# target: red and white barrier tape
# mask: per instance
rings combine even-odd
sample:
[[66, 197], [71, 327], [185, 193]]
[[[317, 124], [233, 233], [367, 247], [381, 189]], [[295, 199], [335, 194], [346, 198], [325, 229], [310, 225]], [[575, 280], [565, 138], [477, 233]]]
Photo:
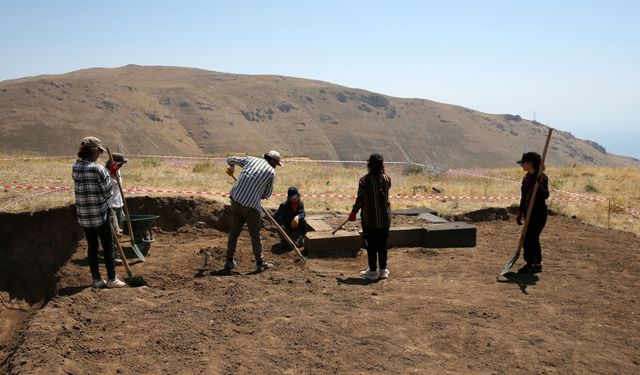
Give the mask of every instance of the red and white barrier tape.
[[[438, 195], [391, 195], [390, 198], [396, 200], [459, 200], [482, 201], [519, 201], [520, 197], [514, 196], [460, 196]], [[229, 192], [201, 191], [191, 190], [156, 188], [140, 188], [132, 187], [124, 190], [130, 194], [151, 193], [160, 193], [184, 195], [207, 196], [229, 196]], [[46, 186], [24, 185], [0, 185], [3, 189], [8, 190], [47, 191], [59, 191], [70, 190], [72, 187], [64, 186]], [[306, 198], [351, 199], [356, 199], [356, 195], [326, 193], [310, 193], [301, 195]], [[595, 201], [590, 197], [585, 198], [577, 197], [573, 198], [557, 197], [553, 197], [549, 200], [556, 201]], [[637, 211], [611, 202], [618, 207], [632, 214], [638, 215]], [[287, 197], [286, 193], [272, 194], [272, 197]]]

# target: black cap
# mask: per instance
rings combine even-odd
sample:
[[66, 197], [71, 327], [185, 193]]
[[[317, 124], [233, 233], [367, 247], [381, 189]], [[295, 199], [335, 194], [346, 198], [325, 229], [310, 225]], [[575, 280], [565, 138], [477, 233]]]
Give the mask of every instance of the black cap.
[[[119, 153], [112, 153], [113, 159], [115, 163], [117, 163], [124, 164], [128, 162], [128, 160], [126, 160], [123, 154]], [[107, 159], [106, 164], [107, 168], [111, 163], [111, 159]]]
[[541, 162], [541, 157], [538, 153], [534, 152], [526, 152], [525, 154], [524, 152], [520, 160], [516, 161], [517, 164], [522, 164], [526, 162], [531, 162], [535, 165], [539, 165]]

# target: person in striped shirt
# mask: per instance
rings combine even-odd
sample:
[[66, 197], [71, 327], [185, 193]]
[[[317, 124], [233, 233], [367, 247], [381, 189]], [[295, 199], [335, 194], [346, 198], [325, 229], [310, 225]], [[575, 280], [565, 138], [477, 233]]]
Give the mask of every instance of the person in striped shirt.
[[365, 248], [367, 249], [369, 268], [359, 273], [362, 277], [370, 280], [385, 279], [389, 277], [389, 271], [387, 267], [387, 243], [391, 219], [389, 196], [389, 191], [391, 187], [391, 178], [385, 174], [383, 156], [377, 153], [373, 153], [368, 160], [368, 173], [360, 178], [356, 200], [349, 217], [349, 221], [355, 221], [357, 212], [361, 210], [361, 222], [363, 230]]
[[228, 271], [234, 269], [237, 265], [235, 254], [238, 238], [245, 223], [247, 223], [256, 262], [257, 271], [263, 271], [274, 266], [266, 261], [263, 255], [260, 232], [262, 224], [263, 211], [260, 201], [268, 198], [272, 195], [275, 177], [275, 167], [282, 166], [280, 154], [276, 151], [270, 151], [260, 158], [250, 156], [242, 157], [233, 156], [227, 158], [228, 168], [227, 173], [233, 177], [236, 165], [242, 167], [240, 174], [230, 193], [231, 203], [231, 226], [228, 239], [227, 250], [227, 257], [224, 267]]
[[[77, 160], [74, 164], [72, 170], [72, 176], [74, 184], [77, 218], [79, 223], [83, 228], [88, 244], [88, 257], [94, 288], [117, 288], [124, 287], [125, 283], [118, 279], [116, 275], [113, 254], [113, 242], [109, 203], [113, 189], [108, 169], [95, 162], [105, 150], [102, 146], [100, 140], [95, 137], [87, 137], [82, 140]], [[99, 242], [103, 243], [104, 259], [108, 277], [106, 282], [100, 277], [98, 252]], [[110, 169], [115, 173], [118, 167], [115, 163]]]

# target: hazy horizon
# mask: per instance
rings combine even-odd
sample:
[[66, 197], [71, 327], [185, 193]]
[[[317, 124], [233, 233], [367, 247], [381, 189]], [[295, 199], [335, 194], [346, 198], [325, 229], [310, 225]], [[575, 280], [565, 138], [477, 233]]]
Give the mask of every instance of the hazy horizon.
[[21, 1], [0, 4], [5, 20], [1, 25], [3, 58], [0, 62], [0, 80], [43, 74], [59, 74], [84, 68], [121, 66], [129, 64], [192, 67], [239, 74], [273, 74], [320, 80], [394, 96], [420, 98], [467, 107], [481, 112], [518, 114], [531, 120], [535, 111], [537, 121], [603, 145], [609, 152], [640, 158], [640, 122], [635, 114], [640, 105], [640, 29], [636, 21], [640, 13], [640, 3], [628, 1], [598, 2], [543, 2], [528, 4], [494, 1], [480, 3], [463, 1], [448, 4], [408, 1], [391, 4], [377, 1], [327, 2], [320, 4], [301, 4], [291, 1], [273, 2], [269, 4], [159, 1], [153, 2], [70, 2]]

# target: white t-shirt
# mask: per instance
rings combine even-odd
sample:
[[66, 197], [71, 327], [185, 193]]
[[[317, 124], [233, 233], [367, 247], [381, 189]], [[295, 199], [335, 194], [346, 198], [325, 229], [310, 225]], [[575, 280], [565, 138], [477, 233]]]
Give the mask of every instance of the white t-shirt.
[[115, 208], [119, 208], [123, 207], [122, 195], [121, 195], [118, 182], [118, 179], [111, 177], [110, 178], [112, 183], [113, 189], [113, 193], [109, 201], [109, 203], [110, 207]]

